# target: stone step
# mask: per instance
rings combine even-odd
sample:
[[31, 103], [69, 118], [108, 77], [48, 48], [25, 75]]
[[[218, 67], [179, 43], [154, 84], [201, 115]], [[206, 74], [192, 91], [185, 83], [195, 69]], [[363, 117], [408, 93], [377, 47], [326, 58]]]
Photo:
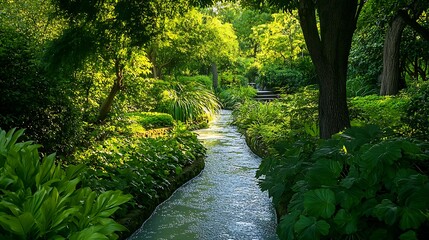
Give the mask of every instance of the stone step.
[[271, 101], [275, 99], [279, 98], [279, 95], [273, 92], [274, 91], [261, 90], [259, 91], [258, 91], [256, 96], [254, 98], [255, 100], [260, 101]]

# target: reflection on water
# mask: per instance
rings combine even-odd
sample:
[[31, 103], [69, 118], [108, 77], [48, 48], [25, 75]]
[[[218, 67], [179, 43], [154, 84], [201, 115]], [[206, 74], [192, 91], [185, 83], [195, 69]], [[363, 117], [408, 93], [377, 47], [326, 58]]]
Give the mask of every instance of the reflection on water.
[[231, 118], [230, 111], [222, 111], [219, 117], [210, 128], [198, 131], [199, 137], [208, 149], [205, 169], [201, 174], [177, 190], [172, 197], [158, 207], [150, 218], [144, 223], [142, 227], [131, 236], [128, 240], [154, 239], [158, 240], [167, 239], [182, 239], [227, 240], [231, 239], [238, 240], [266, 240], [277, 239], [275, 233], [276, 217], [271, 202], [266, 193], [262, 193], [257, 185], [257, 181], [254, 176], [261, 160], [248, 149], [244, 140], [233, 126], [228, 125]]

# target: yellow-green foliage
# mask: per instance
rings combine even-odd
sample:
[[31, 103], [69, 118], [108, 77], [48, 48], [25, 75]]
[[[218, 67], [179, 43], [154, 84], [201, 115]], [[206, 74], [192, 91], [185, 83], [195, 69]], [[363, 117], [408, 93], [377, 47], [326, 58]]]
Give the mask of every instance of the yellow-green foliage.
[[134, 133], [142, 133], [146, 130], [150, 129], [168, 127], [172, 127], [174, 124], [174, 119], [170, 114], [154, 112], [135, 112], [131, 113], [126, 113], [126, 119], [129, 123], [128, 128]]
[[404, 133], [407, 131], [407, 127], [401, 120], [405, 115], [405, 111], [409, 103], [409, 99], [406, 95], [392, 96], [386, 96], [370, 95], [363, 97], [355, 97], [349, 99], [349, 109], [353, 125], [368, 124], [374, 124], [383, 128], [392, 130], [397, 133]]

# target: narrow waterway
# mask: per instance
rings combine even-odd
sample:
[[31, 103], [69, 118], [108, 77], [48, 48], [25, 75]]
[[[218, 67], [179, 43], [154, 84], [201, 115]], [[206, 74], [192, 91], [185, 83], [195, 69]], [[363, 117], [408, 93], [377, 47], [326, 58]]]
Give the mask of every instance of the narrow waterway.
[[193, 239], [202, 240], [272, 240], [277, 239], [275, 232], [276, 222], [275, 213], [267, 194], [260, 191], [255, 178], [255, 173], [261, 159], [253, 154], [247, 146], [243, 138], [237, 131], [235, 127], [229, 125], [231, 118], [231, 112], [223, 110], [217, 120], [207, 129], [197, 131], [201, 140], [208, 149], [205, 169], [201, 174], [177, 190], [172, 197], [159, 206], [151, 217], [143, 224], [141, 228], [132, 235], [129, 240], [140, 240], [144, 239], [159, 240], [166, 239], [189, 240]]

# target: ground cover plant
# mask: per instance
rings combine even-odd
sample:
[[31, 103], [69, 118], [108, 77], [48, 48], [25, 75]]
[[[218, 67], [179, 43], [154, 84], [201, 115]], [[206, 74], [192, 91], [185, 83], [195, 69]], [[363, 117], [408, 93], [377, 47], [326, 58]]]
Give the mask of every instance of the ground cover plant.
[[253, 100], [246, 101], [233, 111], [234, 120], [233, 122], [245, 136], [250, 148], [255, 152], [261, 155], [267, 155], [272, 154], [276, 151], [283, 151], [281, 146], [287, 143], [297, 141], [303, 136], [309, 135], [315, 138], [318, 134], [318, 129], [315, 124], [317, 117], [317, 100], [318, 92], [314, 87], [310, 86], [302, 89], [297, 93], [283, 96], [278, 100], [267, 103], [258, 102]]
[[126, 230], [126, 228], [114, 221], [111, 216], [125, 203], [131, 199], [131, 195], [125, 195], [119, 190], [106, 191], [101, 194], [88, 187], [80, 187], [80, 175], [85, 173], [86, 169], [83, 165], [70, 165], [65, 170], [55, 163], [55, 154], [49, 155], [41, 158], [38, 152], [40, 146], [31, 142], [16, 142], [23, 135], [23, 130], [15, 131], [14, 129], [7, 132], [0, 130], [0, 233], [0, 238], [5, 239], [114, 239], [118, 238], [117, 232]]
[[276, 206], [283, 205], [284, 212], [278, 225], [278, 233], [281, 239], [316, 239], [325, 238], [342, 239], [346, 238], [367, 239], [398, 239], [420, 239], [427, 234], [429, 205], [426, 200], [429, 189], [428, 169], [429, 161], [428, 146], [405, 138], [386, 138], [378, 128], [373, 126], [351, 128], [329, 140], [313, 141], [300, 141], [287, 147], [287, 151], [282, 155], [264, 159], [257, 173], [258, 177], [265, 176], [261, 181], [261, 188], [268, 191]]
[[[144, 134], [145, 131], [153, 131], [158, 129], [143, 130], [139, 129], [127, 129], [118, 135], [119, 130], [111, 131], [106, 137], [95, 142], [90, 146], [76, 152], [70, 159], [71, 163], [87, 165], [88, 169], [82, 177], [82, 184], [100, 192], [119, 190], [132, 195], [131, 201], [115, 215], [115, 219], [133, 228], [139, 227], [144, 219], [149, 217], [155, 207], [169, 196], [175, 189], [200, 171], [204, 165], [205, 149], [198, 140], [195, 133], [190, 132], [184, 124], [177, 123], [165, 131], [157, 132], [153, 134]], [[158, 125], [165, 122], [163, 117], [158, 123], [152, 121], [152, 124]], [[131, 118], [145, 116], [132, 114]], [[154, 114], [147, 115], [151, 120]], [[190, 171], [192, 175], [183, 174]], [[165, 116], [157, 114], [155, 116]]]

